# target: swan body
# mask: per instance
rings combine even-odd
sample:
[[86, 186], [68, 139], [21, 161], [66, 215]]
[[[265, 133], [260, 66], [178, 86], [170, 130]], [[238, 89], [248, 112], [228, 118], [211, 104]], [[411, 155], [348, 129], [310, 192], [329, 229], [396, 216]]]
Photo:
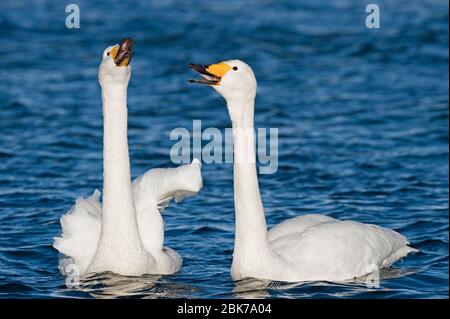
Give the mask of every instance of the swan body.
[[163, 246], [164, 238], [164, 229], [161, 211], [173, 197], [178, 201], [185, 197], [196, 194], [202, 188], [202, 181], [199, 161], [195, 160], [190, 164], [175, 168], [159, 169], [152, 169], [132, 182], [130, 175], [130, 167], [127, 134], [127, 88], [131, 73], [130, 64], [132, 40], [126, 37], [119, 45], [109, 47], [104, 51], [102, 61], [99, 68], [99, 80], [102, 90], [104, 129], [103, 141], [104, 145], [103, 154], [104, 181], [103, 186], [102, 203], [100, 203], [100, 192], [96, 190], [89, 198], [78, 198], [74, 207], [61, 218], [62, 234], [54, 240], [54, 247], [67, 257], [60, 261], [61, 271], [65, 272], [64, 267], [70, 264], [77, 265], [77, 271], [81, 276], [88, 273], [110, 271], [121, 275], [136, 276], [144, 274], [171, 274], [181, 269], [182, 259], [176, 252]]
[[[182, 260], [178, 253], [167, 247], [163, 247], [164, 241], [164, 223], [161, 215], [172, 198], [177, 202], [194, 195], [202, 188], [202, 180], [200, 170], [200, 162], [195, 159], [192, 163], [175, 168], [160, 168], [152, 169], [135, 179], [132, 184], [133, 195], [137, 214], [137, 224], [143, 247], [146, 252], [150, 252], [153, 259], [151, 274], [169, 274], [177, 272], [181, 268]], [[102, 205], [100, 201], [100, 191], [95, 190], [92, 195], [86, 198], [82, 197], [77, 198], [76, 202], [69, 212], [62, 216], [61, 220], [62, 232], [60, 236], [55, 238], [54, 247], [66, 257], [61, 260], [60, 267], [64, 274], [66, 264], [76, 264], [81, 275], [91, 272], [100, 272], [90, 268], [96, 254], [101, 232], [102, 222]], [[126, 269], [122, 272], [116, 272], [122, 274], [130, 272]]]
[[253, 278], [293, 282], [304, 281], [345, 281], [369, 274], [379, 269], [388, 267], [409, 253], [417, 250], [408, 246], [408, 241], [404, 236], [392, 230], [374, 225], [350, 221], [342, 221], [323, 215], [307, 215], [289, 219], [267, 231], [263, 205], [260, 195], [256, 169], [254, 130], [254, 102], [257, 84], [252, 69], [244, 62], [237, 60], [231, 60], [211, 65], [189, 65], [201, 74], [203, 79], [189, 81], [210, 85], [225, 98], [232, 123], [234, 148], [234, 198], [236, 221], [235, 241], [231, 275], [234, 280]]

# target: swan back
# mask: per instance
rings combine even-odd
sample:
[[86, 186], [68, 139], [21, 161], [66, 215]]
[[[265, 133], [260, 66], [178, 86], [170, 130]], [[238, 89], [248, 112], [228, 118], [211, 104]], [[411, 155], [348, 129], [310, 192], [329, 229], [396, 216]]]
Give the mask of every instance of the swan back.
[[[276, 238], [271, 242], [271, 246], [277, 255], [296, 266], [296, 272], [290, 275], [299, 280], [322, 280], [339, 281], [351, 279], [365, 275], [376, 269], [386, 268], [390, 266], [409, 252], [416, 250], [407, 246], [408, 242], [404, 236], [392, 230], [375, 225], [361, 223], [353, 221], [342, 221], [331, 219], [308, 227], [304, 227], [302, 231], [287, 233]], [[311, 221], [306, 215], [306, 222]], [[299, 225], [298, 218], [294, 223]]]

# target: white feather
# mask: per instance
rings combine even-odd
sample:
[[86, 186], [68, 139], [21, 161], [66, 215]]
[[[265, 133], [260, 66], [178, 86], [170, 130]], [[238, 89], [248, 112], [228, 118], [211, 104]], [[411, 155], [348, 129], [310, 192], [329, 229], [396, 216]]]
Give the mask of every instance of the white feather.
[[[178, 197], [179, 200], [186, 197], [195, 195], [202, 188], [201, 167], [200, 162], [195, 159], [192, 163], [175, 168], [160, 168], [152, 169], [135, 179], [132, 185], [138, 220], [138, 225], [144, 247], [156, 260], [160, 264], [160, 268], [168, 268], [167, 272], [176, 272], [181, 266], [181, 257], [174, 251], [168, 248], [163, 248], [164, 224], [158, 207], [163, 203], [167, 206], [171, 199], [181, 194], [185, 197]], [[81, 197], [77, 199], [75, 204], [68, 213], [62, 216], [61, 221], [62, 231], [60, 237], [55, 237], [53, 246], [64, 255], [61, 270], [64, 274], [64, 267], [69, 261], [78, 266], [81, 274], [85, 274], [95, 255], [100, 236], [102, 211], [100, 200], [100, 193], [97, 189], [92, 195], [86, 198]]]

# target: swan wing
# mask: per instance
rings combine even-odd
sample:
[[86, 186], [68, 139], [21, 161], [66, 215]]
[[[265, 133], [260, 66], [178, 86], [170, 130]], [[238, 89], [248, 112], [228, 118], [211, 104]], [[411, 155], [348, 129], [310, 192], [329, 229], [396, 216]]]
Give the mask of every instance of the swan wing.
[[[142, 240], [145, 248], [150, 251], [155, 246], [161, 249], [163, 244], [163, 222], [158, 209], [162, 210], [173, 197], [177, 202], [186, 197], [194, 195], [202, 188], [202, 181], [199, 161], [195, 160], [190, 164], [175, 168], [159, 169], [153, 169], [136, 179], [133, 183], [133, 192], [138, 218], [138, 224]], [[64, 273], [68, 265], [76, 265], [80, 274], [84, 274], [95, 256], [101, 231], [102, 210], [100, 200], [100, 191], [96, 190], [90, 197], [85, 198], [81, 197], [77, 199], [75, 205], [60, 219], [62, 231], [59, 237], [55, 237], [53, 245], [63, 256], [60, 260], [60, 270]], [[176, 255], [173, 260], [181, 260]]]
[[[198, 193], [202, 186], [201, 167], [200, 161], [196, 160], [189, 164], [174, 168], [156, 168], [148, 171], [134, 180], [132, 186], [133, 193], [137, 214], [137, 219], [140, 233], [143, 244], [147, 251], [154, 252], [158, 252], [163, 248], [164, 240], [164, 225], [162, 217], [160, 213], [167, 207], [171, 199], [175, 198], [175, 201], [178, 202], [187, 197], [192, 196]], [[180, 258], [174, 258], [175, 261]]]
[[353, 279], [370, 273], [377, 269], [388, 267], [401, 258], [416, 250], [408, 246], [409, 242], [404, 236], [392, 230], [374, 225], [350, 221], [331, 220], [307, 228], [302, 231], [282, 236], [271, 242], [272, 249], [284, 259], [297, 265], [301, 273], [310, 280], [332, 280], [330, 281]]
[[202, 187], [201, 164], [199, 160], [194, 159], [192, 163], [174, 168], [156, 168], [148, 171], [134, 180], [132, 188], [137, 211], [148, 206], [152, 206], [156, 203], [161, 212], [167, 206], [171, 199], [175, 198], [175, 202], [179, 202], [185, 198], [197, 194]]
[[59, 237], [54, 238], [53, 247], [65, 256], [60, 259], [60, 271], [65, 274], [66, 268], [69, 264], [76, 265], [80, 274], [84, 274], [92, 261], [95, 255], [101, 231], [101, 213], [102, 215], [101, 205], [99, 200], [100, 192], [96, 189], [93, 194], [86, 198], [81, 197], [77, 198], [76, 202], [69, 212], [62, 216], [60, 220], [62, 231]]
[[268, 232], [268, 238], [269, 242], [273, 241], [281, 237], [292, 234], [297, 234], [302, 232], [306, 229], [310, 227], [315, 226], [322, 223], [331, 221], [335, 221], [335, 219], [331, 217], [325, 215], [315, 214], [310, 214], [308, 215], [299, 216], [292, 218], [288, 219], [270, 229]]

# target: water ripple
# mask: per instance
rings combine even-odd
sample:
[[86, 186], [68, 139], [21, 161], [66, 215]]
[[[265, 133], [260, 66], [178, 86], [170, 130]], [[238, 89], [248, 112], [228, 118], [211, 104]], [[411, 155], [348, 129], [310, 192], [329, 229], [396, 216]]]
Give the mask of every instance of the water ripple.
[[[151, 1], [135, 0], [131, 3], [115, 0], [98, 3], [80, 0], [82, 27], [77, 30], [66, 30], [64, 8], [52, 1], [0, 1], [0, 97], [0, 298], [173, 298], [269, 298], [448, 298], [448, 2], [439, 0], [411, 1], [406, 4], [389, 1], [377, 1], [383, 9], [382, 29], [368, 31], [364, 26], [364, 7], [356, 1], [257, 1], [250, 4], [239, 1]], [[222, 129], [230, 126], [224, 102], [210, 89], [188, 86], [185, 80], [192, 75], [186, 66], [190, 62], [209, 63], [231, 58], [240, 58], [251, 64], [258, 78], [258, 93], [255, 119], [256, 127], [279, 127], [279, 166], [276, 174], [259, 176], [269, 226], [274, 225], [287, 218], [309, 213], [316, 213], [377, 224], [401, 231], [420, 251], [382, 273], [381, 288], [368, 289], [363, 281], [343, 284], [325, 283], [286, 284], [254, 281], [233, 283], [229, 274], [233, 250], [234, 222], [231, 164], [207, 164], [203, 165], [204, 187], [198, 196], [165, 210], [166, 242], [184, 257], [184, 266], [180, 273], [164, 277], [147, 276], [132, 278], [104, 273], [85, 278], [77, 289], [69, 289], [58, 271], [58, 252], [51, 247], [52, 238], [60, 232], [59, 219], [73, 204], [76, 197], [85, 196], [102, 187], [102, 121], [97, 69], [102, 49], [126, 35], [136, 38], [136, 49], [129, 91], [129, 139], [134, 177], [151, 167], [170, 166], [170, 131], [177, 127], [192, 128], [192, 119], [202, 119], [203, 128], [213, 126]]]

